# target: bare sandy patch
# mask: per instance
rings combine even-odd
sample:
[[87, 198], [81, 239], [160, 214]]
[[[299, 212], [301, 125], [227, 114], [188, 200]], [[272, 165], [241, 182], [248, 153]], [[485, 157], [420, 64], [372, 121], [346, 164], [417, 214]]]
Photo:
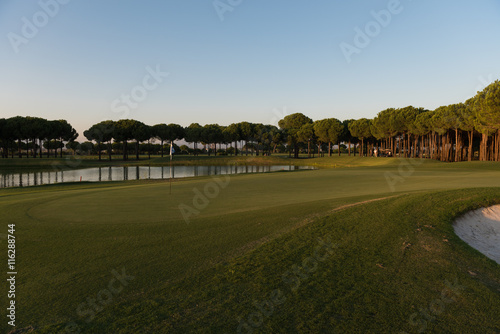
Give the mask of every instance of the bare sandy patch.
[[500, 264], [500, 205], [496, 205], [487, 208], [483, 208], [469, 212], [456, 220], [453, 226], [456, 234], [471, 246], [493, 260]]

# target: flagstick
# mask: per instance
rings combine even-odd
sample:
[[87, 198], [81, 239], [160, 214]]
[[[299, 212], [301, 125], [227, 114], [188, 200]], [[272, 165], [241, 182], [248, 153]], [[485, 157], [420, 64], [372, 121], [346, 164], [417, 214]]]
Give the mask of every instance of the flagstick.
[[172, 168], [172, 142], [171, 140], [170, 153], [170, 176], [169, 180], [170, 178], [169, 187], [169, 193], [171, 196], [172, 190], [172, 175], [173, 177]]

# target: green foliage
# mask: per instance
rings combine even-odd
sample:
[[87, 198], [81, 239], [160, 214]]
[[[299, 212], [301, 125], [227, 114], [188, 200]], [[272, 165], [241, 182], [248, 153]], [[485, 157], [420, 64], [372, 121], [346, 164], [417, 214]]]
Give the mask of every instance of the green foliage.
[[288, 130], [291, 132], [297, 132], [303, 125], [312, 123], [312, 120], [308, 117], [304, 115], [301, 113], [295, 113], [284, 117], [283, 119], [279, 121], [279, 124], [280, 128]]
[[185, 139], [187, 142], [191, 142], [195, 144], [195, 150], [196, 148], [196, 143], [201, 142], [202, 140], [202, 136], [203, 128], [200, 124], [196, 123], [191, 123], [185, 130]]
[[113, 137], [113, 133], [115, 125], [113, 121], [107, 120], [109, 121], [103, 121], [92, 126], [88, 130], [84, 131], [84, 136], [90, 141], [94, 141], [98, 143], [107, 142], [111, 141]]
[[278, 123], [280, 128], [286, 131], [287, 140], [287, 144], [294, 147], [294, 155], [297, 159], [299, 153], [299, 149], [298, 144], [305, 138], [307, 141], [311, 136], [309, 127], [304, 128], [301, 133], [299, 139], [299, 131], [301, 131], [302, 127], [308, 124], [312, 124], [312, 120], [308, 117], [300, 113], [296, 113], [286, 116]]
[[354, 121], [349, 124], [349, 130], [352, 136], [362, 139], [367, 138], [371, 136], [371, 121], [365, 118], [360, 118], [362, 119], [356, 120]]
[[473, 108], [476, 119], [476, 125], [479, 131], [485, 133], [492, 133], [496, 131], [500, 128], [500, 81], [498, 80], [488, 86], [482, 91], [478, 93], [474, 99]]
[[408, 133], [410, 129], [418, 114], [419, 114], [425, 111], [423, 108], [416, 108], [412, 106], [410, 106], [403, 108], [394, 110], [391, 114], [390, 121], [390, 125], [391, 129], [394, 134], [404, 134]]
[[343, 133], [344, 128], [342, 123], [337, 119], [333, 118], [329, 118], [314, 122], [314, 132], [317, 138], [320, 143], [337, 143], [340, 139]]
[[309, 141], [314, 141], [315, 137], [314, 127], [312, 123], [307, 123], [302, 126], [297, 132], [297, 139], [299, 142], [306, 143]]
[[377, 117], [375, 117], [371, 123], [370, 128], [371, 132], [375, 138], [379, 139], [383, 139], [388, 138], [393, 136], [395, 132], [391, 127], [391, 118], [394, 113], [396, 113], [396, 109], [392, 108], [389, 108], [378, 113]]
[[431, 125], [432, 117], [434, 112], [432, 111], [427, 111], [417, 115], [415, 120], [413, 124], [414, 125], [410, 127], [410, 132], [413, 134], [420, 136], [427, 135], [431, 129]]

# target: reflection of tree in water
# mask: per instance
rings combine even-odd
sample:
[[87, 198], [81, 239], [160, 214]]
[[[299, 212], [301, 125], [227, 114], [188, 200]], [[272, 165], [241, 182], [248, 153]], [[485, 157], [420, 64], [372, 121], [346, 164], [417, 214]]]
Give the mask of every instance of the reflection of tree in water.
[[46, 184], [51, 184], [67, 182], [77, 182], [81, 181], [92, 182], [115, 181], [140, 180], [151, 179], [167, 179], [176, 177], [176, 171], [178, 178], [218, 175], [224, 175], [244, 173], [261, 173], [282, 170], [315, 169], [304, 166], [239, 166], [235, 165], [209, 166], [198, 165], [196, 166], [168, 166], [156, 167], [146, 166], [116, 167], [98, 167], [90, 169], [78, 169], [67, 171], [43, 172], [34, 172], [3, 174], [0, 175], [0, 188], [35, 186]]

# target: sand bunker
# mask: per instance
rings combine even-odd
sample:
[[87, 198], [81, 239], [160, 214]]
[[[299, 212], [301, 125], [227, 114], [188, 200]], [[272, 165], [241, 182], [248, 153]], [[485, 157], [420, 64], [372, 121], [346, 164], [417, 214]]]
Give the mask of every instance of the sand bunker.
[[469, 244], [469, 245], [500, 264], [500, 205], [496, 205], [487, 208], [483, 208], [469, 212], [455, 221], [454, 226], [455, 233], [463, 240]]

